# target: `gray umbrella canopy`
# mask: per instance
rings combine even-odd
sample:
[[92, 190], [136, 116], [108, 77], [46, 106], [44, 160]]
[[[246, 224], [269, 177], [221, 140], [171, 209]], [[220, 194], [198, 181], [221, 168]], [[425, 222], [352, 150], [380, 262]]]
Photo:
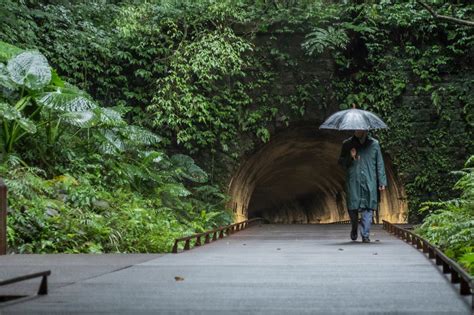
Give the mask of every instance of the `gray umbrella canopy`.
[[389, 128], [378, 116], [371, 112], [359, 109], [353, 108], [350, 109], [339, 111], [331, 115], [319, 128], [320, 129], [350, 130], [363, 130], [382, 129]]

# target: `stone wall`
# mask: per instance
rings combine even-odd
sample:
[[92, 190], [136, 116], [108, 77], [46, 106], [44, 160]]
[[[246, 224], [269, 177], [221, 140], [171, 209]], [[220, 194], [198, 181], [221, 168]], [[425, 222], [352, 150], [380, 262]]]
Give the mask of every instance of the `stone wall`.
[[[278, 118], [268, 126], [272, 136], [270, 142], [265, 144], [248, 135], [242, 135], [246, 140], [255, 143], [253, 149], [242, 155], [238, 165], [234, 165], [229, 171], [226, 180], [228, 192], [232, 197], [227, 206], [234, 211], [236, 222], [258, 214], [279, 223], [322, 223], [348, 219], [345, 208], [345, 194], [343, 190], [343, 170], [335, 163], [343, 139], [350, 135], [336, 132], [320, 133], [317, 127], [332, 113], [340, 109], [330, 80], [346, 75], [336, 72], [333, 60], [327, 53], [317, 59], [305, 57], [301, 48], [303, 34], [259, 34], [255, 41], [257, 47], [266, 47], [267, 52], [274, 48], [298, 61], [291, 66], [277, 60], [271, 59], [279, 77], [271, 92], [279, 95], [290, 96], [296, 93], [298, 85], [315, 82], [314, 98], [305, 104], [305, 114], [300, 117], [295, 116], [285, 104], [281, 104], [278, 115], [288, 115], [292, 118], [288, 126], [281, 123]], [[414, 92], [417, 82], [411, 82], [390, 115], [396, 120], [399, 116], [399, 123], [391, 125], [388, 136], [409, 130], [410, 136], [402, 137], [400, 142], [391, 145], [381, 142], [389, 183], [388, 191], [382, 194], [381, 208], [381, 218], [396, 222], [407, 222], [410, 196], [406, 195], [405, 184], [409, 185], [427, 170], [423, 167], [426, 157], [433, 149], [433, 143], [426, 143], [426, 136], [441, 127], [450, 130], [446, 137], [454, 141], [452, 147], [445, 149], [445, 154], [455, 155], [454, 163], [441, 167], [439, 178], [448, 177], [451, 170], [461, 168], [467, 156], [473, 152], [472, 139], [470, 146], [465, 139], [472, 136], [472, 127], [467, 125], [460, 106], [455, 105], [451, 110], [457, 111], [456, 119], [448, 121], [442, 118], [442, 114], [433, 106], [429, 95], [421, 95]], [[421, 188], [417, 197], [428, 200], [434, 196]], [[446, 77], [444, 81], [465, 80], [465, 78]], [[410, 159], [405, 158], [404, 149], [413, 153]], [[452, 179], [446, 189], [446, 194], [450, 194]], [[278, 40], [270, 40], [275, 35]]]

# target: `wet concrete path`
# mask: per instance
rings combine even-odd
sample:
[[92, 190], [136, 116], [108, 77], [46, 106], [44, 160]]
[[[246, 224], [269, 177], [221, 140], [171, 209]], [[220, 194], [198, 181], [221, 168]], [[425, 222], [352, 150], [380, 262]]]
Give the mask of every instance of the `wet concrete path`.
[[[349, 225], [262, 225], [252, 227], [207, 245], [177, 254], [151, 255], [19, 255], [0, 258], [2, 277], [25, 271], [43, 270], [51, 266], [52, 272], [49, 296], [29, 298], [25, 301], [1, 303], [0, 314], [78, 314], [93, 313], [128, 314], [415, 314], [471, 314], [468, 298], [462, 298], [436, 266], [413, 247], [383, 231], [381, 226], [373, 226], [370, 244], [349, 241]], [[34, 281], [16, 289], [35, 291]], [[180, 276], [183, 280], [175, 281]]]

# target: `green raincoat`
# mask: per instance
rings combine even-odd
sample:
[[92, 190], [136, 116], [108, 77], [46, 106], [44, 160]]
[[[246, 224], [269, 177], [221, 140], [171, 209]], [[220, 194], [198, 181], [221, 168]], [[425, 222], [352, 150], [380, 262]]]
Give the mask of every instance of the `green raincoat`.
[[[358, 138], [353, 136], [343, 141], [340, 157], [338, 162], [346, 171], [346, 184], [345, 182], [347, 207], [350, 210], [362, 208], [376, 209], [378, 201], [378, 186], [387, 186], [387, 182], [384, 164], [379, 143], [377, 140], [367, 135], [365, 142], [361, 144]], [[352, 159], [350, 152], [352, 148], [356, 148], [357, 154], [361, 158], [356, 160]]]

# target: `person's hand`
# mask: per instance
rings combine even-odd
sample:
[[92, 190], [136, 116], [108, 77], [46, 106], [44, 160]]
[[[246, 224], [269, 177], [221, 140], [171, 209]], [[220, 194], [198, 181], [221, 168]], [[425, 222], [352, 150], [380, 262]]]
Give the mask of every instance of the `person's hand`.
[[352, 148], [350, 152], [351, 154], [352, 159], [356, 159], [356, 156], [357, 152], [355, 148]]
[[379, 186], [379, 190], [381, 191], [385, 190], [385, 186], [381, 185], [383, 186]]

